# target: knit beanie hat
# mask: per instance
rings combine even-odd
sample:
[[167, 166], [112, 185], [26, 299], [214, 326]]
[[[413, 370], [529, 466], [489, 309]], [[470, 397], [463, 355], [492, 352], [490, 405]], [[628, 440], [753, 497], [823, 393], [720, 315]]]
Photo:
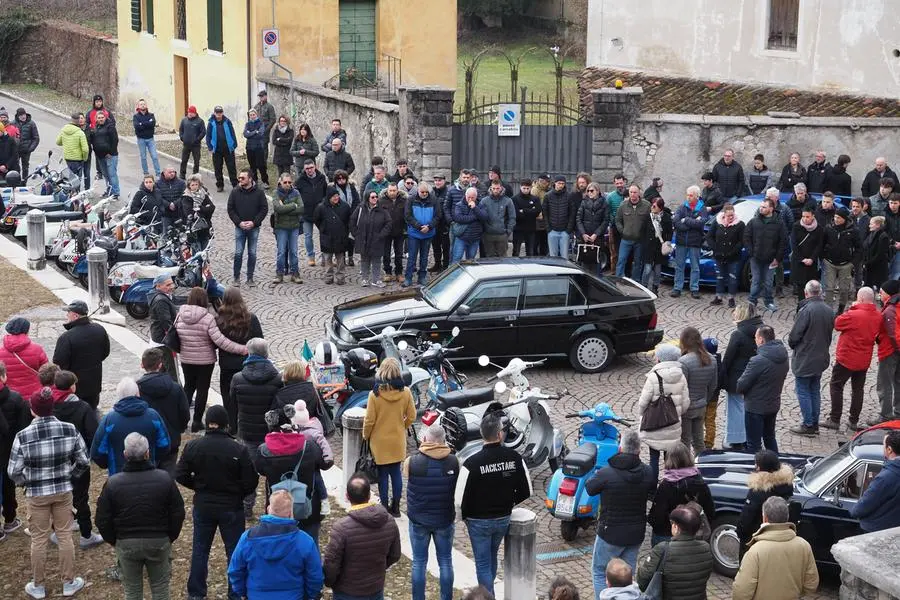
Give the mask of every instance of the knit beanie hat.
[[296, 411], [292, 419], [292, 423], [297, 426], [304, 427], [308, 425], [310, 421], [310, 416], [305, 401], [301, 400], [297, 400], [292, 407]]
[[265, 421], [270, 431], [275, 431], [279, 429], [280, 415], [281, 411], [274, 410], [270, 410], [265, 413]]
[[54, 401], [52, 390], [48, 387], [44, 387], [40, 390], [33, 393], [30, 399], [31, 410], [37, 417], [45, 417], [53, 415]]
[[8, 333], [13, 335], [22, 334], [27, 334], [30, 330], [30, 322], [26, 319], [22, 317], [15, 317], [8, 322], [5, 328]]
[[886, 292], [889, 296], [893, 296], [900, 292], [900, 280], [891, 279], [882, 283], [881, 287], [881, 291]]
[[224, 406], [218, 405], [213, 405], [206, 410], [205, 419], [208, 428], [209, 424], [215, 424], [221, 429], [228, 429], [229, 424], [227, 411]]

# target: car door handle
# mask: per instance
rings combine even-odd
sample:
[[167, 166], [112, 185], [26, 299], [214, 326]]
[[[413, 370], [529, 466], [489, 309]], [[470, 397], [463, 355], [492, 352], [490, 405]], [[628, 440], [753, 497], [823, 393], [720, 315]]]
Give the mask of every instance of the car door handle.
[[584, 309], [575, 309], [573, 310], [572, 311], [572, 315], [575, 316], [582, 316], [586, 313]]
[[505, 318], [506, 321], [515, 321], [517, 320], [517, 316], [515, 315], [507, 315]]

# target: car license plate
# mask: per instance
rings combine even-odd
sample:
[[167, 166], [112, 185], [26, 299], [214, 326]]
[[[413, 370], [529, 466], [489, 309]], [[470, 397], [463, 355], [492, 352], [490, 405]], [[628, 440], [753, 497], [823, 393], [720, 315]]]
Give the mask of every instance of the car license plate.
[[569, 516], [573, 515], [575, 506], [575, 497], [562, 495], [558, 497], [555, 514], [562, 516]]

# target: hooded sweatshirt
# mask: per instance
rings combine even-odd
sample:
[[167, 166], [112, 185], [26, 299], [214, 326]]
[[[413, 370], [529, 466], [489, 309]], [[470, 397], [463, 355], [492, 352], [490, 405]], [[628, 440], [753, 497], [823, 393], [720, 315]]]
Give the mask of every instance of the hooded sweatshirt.
[[133, 432], [141, 433], [149, 441], [150, 461], [154, 464], [169, 451], [170, 441], [165, 423], [157, 411], [149, 407], [146, 401], [136, 396], [120, 399], [110, 412], [105, 415], [99, 425], [91, 447], [91, 458], [99, 467], [107, 469], [110, 477], [122, 470], [125, 463], [124, 454], [124, 442], [127, 435]]
[[156, 410], [163, 419], [170, 439], [170, 452], [177, 452], [181, 442], [181, 434], [187, 427], [190, 417], [190, 411], [188, 401], [183, 389], [166, 371], [147, 373], [137, 381], [141, 397], [152, 409]]
[[38, 379], [37, 371], [42, 365], [47, 363], [48, 359], [44, 350], [40, 345], [32, 341], [27, 334], [7, 334], [3, 339], [2, 347], [0, 347], [0, 359], [7, 367], [7, 377], [6, 385], [26, 398], [30, 398], [33, 393], [39, 391], [42, 387]]
[[214, 316], [209, 312], [207, 308], [195, 305], [184, 305], [179, 308], [175, 322], [175, 326], [180, 340], [180, 358], [183, 363], [195, 365], [213, 365], [216, 361], [216, 347], [220, 347], [226, 351], [238, 354], [246, 354], [246, 346], [232, 341], [222, 334], [218, 327]]
[[598, 600], [640, 600], [644, 597], [639, 588], [637, 583], [633, 583], [627, 587], [607, 588], [603, 589], [598, 596]]
[[391, 389], [383, 389], [369, 393], [362, 438], [369, 441], [373, 457], [379, 466], [403, 461], [406, 456], [406, 431], [416, 418], [416, 410], [411, 392], [406, 388], [401, 390]]
[[58, 420], [70, 423], [75, 426], [85, 442], [86, 447], [90, 448], [98, 428], [98, 421], [96, 412], [90, 405], [68, 390], [59, 390], [55, 388], [51, 388], [55, 402], [54, 407], [54, 415]]

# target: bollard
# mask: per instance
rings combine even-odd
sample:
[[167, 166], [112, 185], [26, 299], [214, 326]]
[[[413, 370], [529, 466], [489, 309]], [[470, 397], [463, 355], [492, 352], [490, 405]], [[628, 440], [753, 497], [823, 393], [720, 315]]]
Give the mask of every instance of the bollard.
[[366, 413], [365, 409], [361, 407], [355, 407], [347, 410], [342, 414], [343, 436], [343, 479], [344, 489], [346, 489], [346, 485], [350, 478], [354, 473], [356, 464], [360, 456], [363, 442], [362, 435], [364, 421]]
[[511, 515], [508, 532], [504, 541], [504, 559], [503, 566], [504, 600], [513, 600], [532, 599], [536, 597], [536, 516], [534, 512], [523, 508], [514, 508]]
[[43, 270], [46, 266], [46, 249], [45, 230], [46, 216], [44, 212], [36, 209], [29, 210], [25, 216], [27, 227], [27, 268], [33, 270]]
[[106, 314], [110, 312], [108, 285], [108, 255], [105, 249], [97, 247], [92, 247], [86, 253], [88, 265], [88, 285], [90, 296], [90, 306], [93, 311], [100, 314]]

